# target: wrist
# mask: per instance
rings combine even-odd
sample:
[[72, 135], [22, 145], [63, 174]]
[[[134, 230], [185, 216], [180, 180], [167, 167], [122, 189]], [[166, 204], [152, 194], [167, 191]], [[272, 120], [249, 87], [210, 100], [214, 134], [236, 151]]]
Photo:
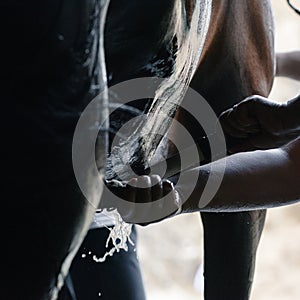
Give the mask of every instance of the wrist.
[[[195, 212], [199, 211], [199, 202], [202, 196], [210, 174], [210, 166], [205, 165], [205, 166], [195, 168], [185, 172], [182, 175], [184, 180], [183, 180], [182, 184], [177, 186], [177, 192], [181, 195], [182, 203], [182, 211], [185, 213]], [[196, 177], [196, 182], [195, 180]]]
[[282, 110], [283, 110], [285, 125], [286, 132], [296, 132], [300, 130], [299, 118], [300, 108], [300, 98], [298, 95], [298, 97], [289, 101], [283, 106]]
[[300, 80], [300, 74], [299, 70], [300, 66], [300, 51], [292, 51], [288, 52], [276, 53], [276, 76], [288, 77], [289, 78], [297, 80]]
[[275, 66], [276, 66], [275, 76], [279, 76], [278, 77], [282, 76], [282, 61], [283, 63], [282, 55], [281, 53], [277, 53], [276, 56], [276, 62]]

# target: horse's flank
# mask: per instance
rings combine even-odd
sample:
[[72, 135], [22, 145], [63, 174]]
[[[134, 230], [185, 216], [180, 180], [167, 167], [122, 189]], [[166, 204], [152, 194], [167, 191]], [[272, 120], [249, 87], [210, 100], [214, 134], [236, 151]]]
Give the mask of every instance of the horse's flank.
[[270, 6], [269, 0], [259, 0], [254, 1], [240, 0], [225, 1], [215, 0], [213, 3], [213, 9], [210, 27], [207, 37], [205, 46], [193, 85], [213, 102], [224, 102], [224, 105], [215, 107], [217, 114], [223, 109], [240, 100], [252, 94], [259, 94], [267, 97], [272, 87], [275, 67], [274, 52], [274, 29], [272, 13]]

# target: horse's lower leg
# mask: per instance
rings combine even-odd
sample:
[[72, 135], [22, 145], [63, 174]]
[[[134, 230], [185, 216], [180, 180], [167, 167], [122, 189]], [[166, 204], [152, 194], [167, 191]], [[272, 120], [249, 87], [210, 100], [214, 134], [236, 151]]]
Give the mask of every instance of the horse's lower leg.
[[265, 210], [253, 211], [237, 213], [202, 213], [201, 216], [204, 228], [204, 251], [205, 255], [204, 262], [205, 290], [205, 299], [210, 300], [244, 300], [249, 299], [254, 273], [256, 253], [258, 245], [263, 228], [266, 214]]

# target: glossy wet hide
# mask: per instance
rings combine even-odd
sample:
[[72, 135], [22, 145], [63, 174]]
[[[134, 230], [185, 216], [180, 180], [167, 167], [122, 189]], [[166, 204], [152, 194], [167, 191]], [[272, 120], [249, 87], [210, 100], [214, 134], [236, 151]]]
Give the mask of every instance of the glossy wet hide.
[[[105, 83], [99, 62], [101, 29], [100, 24], [102, 8], [97, 1], [67, 1], [34, 1], [26, 2], [15, 1], [0, 4], [2, 42], [1, 57], [3, 62], [1, 70], [1, 105], [2, 171], [5, 175], [2, 179], [2, 213], [7, 219], [1, 218], [2, 238], [1, 270], [4, 278], [1, 285], [1, 298], [11, 300], [49, 300], [55, 299], [72, 260], [89, 226], [95, 209], [86, 201], [79, 188], [73, 172], [72, 159], [72, 142], [74, 130], [81, 112], [89, 101], [104, 87]], [[91, 181], [91, 195], [95, 192]], [[99, 87], [93, 90], [94, 85]]]

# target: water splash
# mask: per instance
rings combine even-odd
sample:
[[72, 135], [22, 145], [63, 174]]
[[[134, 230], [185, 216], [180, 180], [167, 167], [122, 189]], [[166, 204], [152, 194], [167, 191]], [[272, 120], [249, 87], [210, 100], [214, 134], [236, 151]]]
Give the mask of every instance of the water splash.
[[[106, 248], [110, 247], [109, 246], [109, 242], [111, 241], [113, 245], [113, 247], [101, 257], [100, 258], [95, 255], [93, 255], [93, 260], [98, 263], [101, 263], [106, 261], [107, 257], [112, 256], [117, 252], [120, 252], [120, 250], [128, 251], [128, 243], [129, 243], [134, 246], [134, 242], [131, 240], [130, 236], [132, 229], [132, 224], [129, 224], [123, 221], [122, 217], [120, 215], [117, 210], [113, 210], [113, 214], [115, 222], [115, 225], [111, 228], [107, 227], [107, 228], [110, 232], [109, 236], [106, 242]], [[105, 213], [105, 209], [104, 211], [101, 213]]]

